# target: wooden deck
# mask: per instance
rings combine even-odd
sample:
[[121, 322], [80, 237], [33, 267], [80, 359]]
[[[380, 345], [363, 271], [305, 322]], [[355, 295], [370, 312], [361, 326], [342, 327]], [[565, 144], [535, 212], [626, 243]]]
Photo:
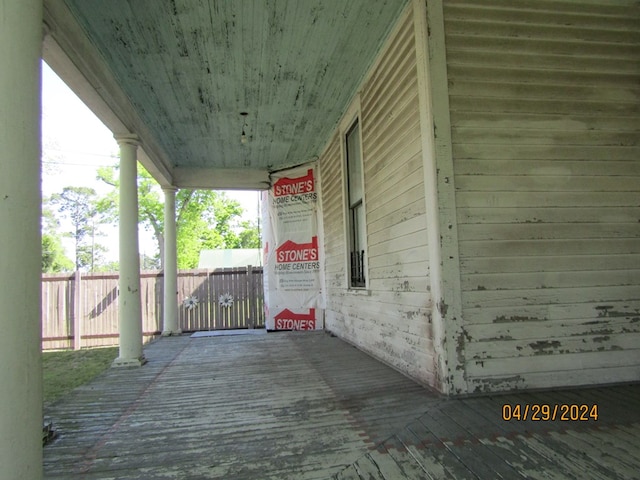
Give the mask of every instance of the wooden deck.
[[[140, 369], [113, 369], [45, 410], [60, 436], [43, 450], [46, 479], [388, 479], [601, 478], [640, 478], [640, 385], [445, 400], [334, 337], [321, 332], [292, 332], [257, 335], [163, 338], [144, 348], [149, 363]], [[598, 405], [598, 421], [503, 421], [501, 405]]]

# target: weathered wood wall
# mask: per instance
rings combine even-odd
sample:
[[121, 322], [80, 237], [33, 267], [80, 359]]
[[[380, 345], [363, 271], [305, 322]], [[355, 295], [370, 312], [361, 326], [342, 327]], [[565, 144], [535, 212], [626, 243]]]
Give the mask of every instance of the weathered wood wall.
[[640, 5], [637, 1], [489, 0], [478, 2], [448, 0], [444, 5], [461, 272], [463, 316], [466, 328], [465, 367], [470, 391], [480, 391], [640, 380], [640, 101]]
[[[118, 345], [118, 273], [95, 273], [82, 275], [78, 289], [75, 274], [48, 274], [42, 276], [42, 349], [59, 349]], [[264, 326], [262, 267], [228, 269], [179, 271], [178, 275], [179, 327], [182, 331], [211, 330], [238, 328], [259, 328]], [[148, 340], [161, 333], [163, 311], [163, 272], [154, 271], [141, 273], [141, 298], [144, 339]], [[233, 296], [233, 306], [227, 307], [220, 305], [219, 296], [228, 293]], [[183, 303], [185, 298], [196, 296], [199, 306], [188, 310]]]
[[328, 302], [325, 319], [327, 328], [362, 349], [424, 383], [433, 384], [435, 375], [431, 339], [429, 277], [425, 208], [425, 191], [423, 178], [414, 30], [411, 11], [408, 7], [361, 87], [359, 96], [367, 231], [367, 285], [365, 290], [348, 290], [345, 232], [344, 167], [343, 149], [345, 123], [339, 128], [319, 162], [322, 176]]

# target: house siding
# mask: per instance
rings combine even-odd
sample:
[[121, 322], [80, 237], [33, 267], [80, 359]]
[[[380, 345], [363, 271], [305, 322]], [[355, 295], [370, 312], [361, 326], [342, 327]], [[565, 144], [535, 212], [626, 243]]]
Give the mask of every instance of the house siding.
[[640, 78], [640, 2], [622, 0], [614, 2], [491, 0], [480, 2], [444, 1], [444, 16], [461, 278], [465, 343], [464, 368], [469, 392], [640, 380]]
[[363, 290], [348, 289], [344, 188], [344, 162], [342, 148], [342, 131], [337, 131], [319, 161], [323, 184], [323, 202], [326, 258], [327, 304], [325, 315], [326, 327], [334, 333], [386, 363], [425, 384], [434, 384], [435, 372], [430, 317], [431, 305], [425, 211], [425, 194], [423, 173], [414, 30], [411, 9], [406, 10], [361, 87], [359, 96], [364, 178], [367, 237], [367, 287]]

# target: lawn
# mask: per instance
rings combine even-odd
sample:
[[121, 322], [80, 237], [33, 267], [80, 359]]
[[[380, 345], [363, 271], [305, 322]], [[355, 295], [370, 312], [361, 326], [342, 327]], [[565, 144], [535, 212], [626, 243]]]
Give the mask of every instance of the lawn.
[[101, 348], [48, 352], [43, 352], [43, 373], [44, 403], [50, 403], [66, 395], [77, 387], [91, 380], [109, 367], [118, 354], [118, 347], [112, 348]]

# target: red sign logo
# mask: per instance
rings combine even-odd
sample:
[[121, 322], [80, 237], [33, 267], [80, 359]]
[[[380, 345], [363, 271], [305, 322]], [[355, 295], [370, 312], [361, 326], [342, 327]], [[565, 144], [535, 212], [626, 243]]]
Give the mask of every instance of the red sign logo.
[[279, 197], [289, 195], [296, 195], [310, 193], [314, 191], [315, 187], [313, 173], [313, 169], [309, 169], [304, 177], [290, 178], [284, 177], [278, 180], [274, 185], [274, 196]]
[[306, 262], [318, 260], [318, 236], [313, 236], [311, 242], [299, 244], [289, 240], [276, 249], [276, 261], [279, 263]]
[[288, 309], [285, 309], [279, 313], [274, 317], [276, 330], [314, 330], [316, 326], [315, 313], [315, 308], [310, 309], [308, 314], [295, 313]]

